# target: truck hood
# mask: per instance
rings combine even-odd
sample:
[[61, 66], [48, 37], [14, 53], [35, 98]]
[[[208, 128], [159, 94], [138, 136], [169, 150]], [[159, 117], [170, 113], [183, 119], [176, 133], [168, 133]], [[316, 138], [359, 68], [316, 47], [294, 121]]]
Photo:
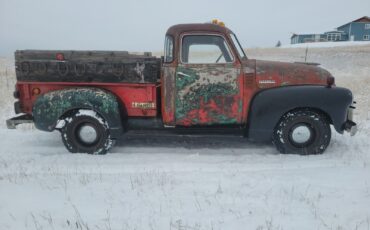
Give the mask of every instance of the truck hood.
[[283, 62], [269, 61], [255, 60], [255, 69], [256, 81], [259, 88], [266, 88], [282, 86], [291, 85], [303, 85], [307, 84], [314, 85], [327, 85], [327, 79], [332, 76], [329, 72], [322, 68], [314, 64], [306, 63], [291, 63]]

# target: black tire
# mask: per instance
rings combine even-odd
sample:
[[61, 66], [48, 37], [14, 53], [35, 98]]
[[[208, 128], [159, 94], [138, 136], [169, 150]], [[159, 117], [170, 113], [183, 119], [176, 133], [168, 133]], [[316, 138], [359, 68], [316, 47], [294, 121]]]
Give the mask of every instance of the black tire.
[[275, 128], [272, 136], [273, 142], [279, 152], [305, 155], [318, 154], [322, 154], [326, 149], [330, 142], [331, 136], [330, 122], [323, 114], [310, 110], [297, 110], [288, 113], [283, 116]]
[[60, 130], [63, 142], [67, 149], [72, 153], [104, 154], [114, 145], [114, 140], [111, 139], [108, 126], [104, 119], [95, 112], [91, 110], [79, 110], [78, 112], [71, 116], [64, 118], [65, 123], [64, 127]]

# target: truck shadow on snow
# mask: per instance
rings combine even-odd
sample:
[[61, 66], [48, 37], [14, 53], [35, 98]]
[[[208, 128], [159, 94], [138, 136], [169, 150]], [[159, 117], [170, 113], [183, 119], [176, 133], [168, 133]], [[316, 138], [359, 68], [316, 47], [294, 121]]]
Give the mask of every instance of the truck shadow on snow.
[[173, 148], [196, 149], [244, 149], [247, 151], [253, 149], [260, 149], [273, 148], [272, 143], [256, 143], [249, 140], [245, 138], [238, 136], [229, 136], [209, 135], [205, 136], [183, 135], [174, 135], [158, 134], [146, 133], [136, 134], [138, 133], [130, 134], [130, 133], [125, 135], [116, 141], [115, 147], [113, 148], [113, 152], [117, 152], [118, 148], [127, 147], [150, 147]]

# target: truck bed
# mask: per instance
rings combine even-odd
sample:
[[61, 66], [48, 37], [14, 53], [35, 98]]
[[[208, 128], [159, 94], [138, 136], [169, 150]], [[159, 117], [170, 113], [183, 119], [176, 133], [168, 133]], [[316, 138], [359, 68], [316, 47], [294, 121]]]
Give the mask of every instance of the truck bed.
[[160, 70], [161, 62], [160, 58], [153, 57], [149, 52], [142, 55], [132, 54], [126, 51], [96, 51], [52, 50], [17, 50], [15, 54], [16, 76], [18, 81], [29, 82], [93, 82], [116, 83], [156, 83], [160, 77]]

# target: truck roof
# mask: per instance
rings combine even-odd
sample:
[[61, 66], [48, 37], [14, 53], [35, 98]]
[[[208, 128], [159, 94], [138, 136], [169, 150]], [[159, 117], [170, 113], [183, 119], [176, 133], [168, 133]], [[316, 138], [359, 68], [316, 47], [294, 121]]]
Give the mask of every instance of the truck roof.
[[168, 35], [177, 36], [182, 33], [192, 31], [192, 32], [196, 31], [203, 32], [209, 32], [228, 33], [232, 33], [232, 31], [226, 27], [225, 26], [221, 26], [217, 24], [211, 23], [194, 23], [192, 24], [180, 24], [172, 26], [168, 29], [166, 34]]

